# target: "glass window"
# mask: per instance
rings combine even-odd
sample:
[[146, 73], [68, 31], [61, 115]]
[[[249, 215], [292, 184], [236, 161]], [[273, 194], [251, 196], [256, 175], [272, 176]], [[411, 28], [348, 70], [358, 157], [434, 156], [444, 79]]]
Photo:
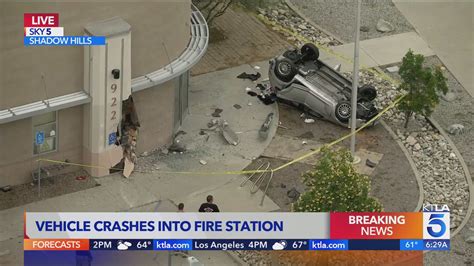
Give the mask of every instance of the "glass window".
[[51, 152], [56, 150], [57, 146], [57, 112], [51, 112], [42, 115], [36, 116], [32, 118], [33, 126], [33, 152], [35, 155], [43, 153]]

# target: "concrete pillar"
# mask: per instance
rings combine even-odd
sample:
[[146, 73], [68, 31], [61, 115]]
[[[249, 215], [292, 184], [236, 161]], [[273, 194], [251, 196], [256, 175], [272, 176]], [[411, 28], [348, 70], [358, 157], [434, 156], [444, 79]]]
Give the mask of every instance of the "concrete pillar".
[[97, 167], [86, 168], [92, 176], [103, 176], [109, 174], [109, 168], [118, 163], [122, 157], [122, 148], [115, 145], [116, 131], [122, 116], [122, 101], [128, 98], [131, 93], [131, 41], [130, 24], [118, 17], [105, 20], [86, 25], [85, 32], [91, 36], [106, 36], [106, 46], [86, 46], [84, 53], [84, 89], [91, 95], [92, 102], [84, 107], [84, 162]]

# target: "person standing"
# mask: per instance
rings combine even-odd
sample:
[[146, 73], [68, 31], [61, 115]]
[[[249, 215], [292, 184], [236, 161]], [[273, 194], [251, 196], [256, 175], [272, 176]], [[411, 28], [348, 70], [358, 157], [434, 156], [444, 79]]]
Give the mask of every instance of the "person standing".
[[207, 202], [201, 204], [200, 209], [199, 207], [199, 212], [220, 212], [218, 207], [217, 205], [213, 203], [213, 197], [212, 195], [208, 195], [206, 199]]
[[178, 206], [178, 212], [184, 212], [184, 203], [179, 203]]

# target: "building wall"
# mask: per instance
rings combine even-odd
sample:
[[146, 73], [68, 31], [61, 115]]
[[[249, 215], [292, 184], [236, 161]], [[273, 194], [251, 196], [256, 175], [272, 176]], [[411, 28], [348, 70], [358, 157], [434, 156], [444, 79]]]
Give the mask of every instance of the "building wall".
[[173, 135], [174, 121], [175, 92], [176, 86], [176, 80], [172, 80], [160, 85], [134, 93], [132, 93], [137, 113], [141, 126], [139, 131], [137, 147], [137, 154], [163, 146], [170, 143]]
[[36, 161], [38, 158], [59, 160], [63, 161], [67, 159], [74, 162], [78, 162], [82, 161], [82, 147], [83, 106], [79, 106], [58, 111], [57, 120], [57, 151], [40, 155], [33, 155], [33, 142], [34, 138], [33, 134], [31, 118], [19, 120], [6, 124], [0, 124], [0, 145], [1, 149], [0, 156], [0, 186], [20, 184], [32, 181], [31, 172], [37, 169], [37, 165]]
[[19, 2], [1, 1], [0, 6], [0, 72], [0, 110], [82, 90], [83, 86], [83, 47], [25, 47], [22, 40], [23, 36], [23, 13], [59, 13], [59, 25], [64, 27], [65, 35], [84, 35], [84, 26], [89, 23], [117, 16], [121, 17], [132, 26], [132, 78], [146, 74], [156, 70], [169, 63], [168, 55], [172, 61], [184, 50], [189, 40], [191, 7], [190, 0], [155, 0], [148, 2], [105, 2], [99, 3], [95, 1], [42, 3], [34, 2]]
[[[84, 74], [84, 47], [24, 47], [22, 42], [23, 32], [23, 13], [59, 13], [59, 25], [65, 29], [65, 35], [84, 35], [84, 26], [89, 23], [117, 16], [121, 17], [131, 25], [131, 59], [132, 79], [159, 69], [181, 54], [188, 44], [190, 36], [190, 19], [191, 11], [190, 0], [155, 0], [148, 3], [112, 2], [99, 3], [88, 1], [80, 2], [28, 3], [0, 1], [0, 36], [4, 36], [0, 41], [0, 110], [83, 90]], [[138, 146], [138, 154], [170, 143], [173, 136], [176, 80], [171, 81], [133, 94], [137, 111], [141, 124]], [[33, 138], [31, 117], [6, 124], [0, 124], [0, 186], [31, 182], [31, 172], [37, 168], [36, 162], [37, 156], [33, 156]], [[88, 126], [88, 121], [83, 121], [86, 105], [58, 111], [58, 150], [39, 157], [60, 160], [68, 159], [73, 162], [83, 162], [83, 126]]]

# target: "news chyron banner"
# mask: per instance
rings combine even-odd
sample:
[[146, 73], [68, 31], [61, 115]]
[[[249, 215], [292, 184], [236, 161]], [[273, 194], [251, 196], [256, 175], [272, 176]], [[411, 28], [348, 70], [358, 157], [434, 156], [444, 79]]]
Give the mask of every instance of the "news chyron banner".
[[64, 27], [60, 27], [59, 20], [59, 13], [24, 13], [24, 46], [82, 46], [105, 45], [107, 39], [103, 36], [64, 36]]
[[49, 213], [25, 213], [24, 251], [105, 251], [150, 250], [154, 251], [169, 250], [354, 250], [450, 250], [449, 208], [445, 207], [428, 208], [423, 212], [401, 213], [388, 212], [378, 213], [206, 213], [135, 213], [131, 212], [119, 213]]

